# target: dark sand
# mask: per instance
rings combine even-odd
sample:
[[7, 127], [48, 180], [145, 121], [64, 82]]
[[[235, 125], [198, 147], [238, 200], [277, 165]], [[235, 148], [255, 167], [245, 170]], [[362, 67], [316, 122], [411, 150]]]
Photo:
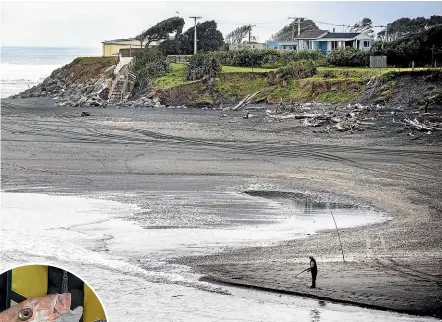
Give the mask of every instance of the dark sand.
[[[227, 117], [221, 117], [222, 112], [209, 110], [133, 109], [83, 109], [91, 112], [91, 117], [80, 118], [81, 109], [53, 108], [51, 100], [31, 99], [27, 100], [2, 100], [2, 189], [7, 190], [58, 193], [148, 191], [153, 194], [171, 190], [203, 195], [209, 191], [238, 191], [252, 184], [273, 190], [290, 191], [312, 191], [344, 198], [374, 207], [394, 218], [386, 223], [340, 231], [347, 261], [343, 264], [335, 231], [323, 232], [305, 239], [289, 241], [274, 247], [238, 249], [211, 256], [177, 259], [207, 275], [210, 280], [250, 286], [410, 313], [442, 317], [442, 203], [441, 199], [442, 149], [436, 138], [421, 132], [411, 138], [406, 132], [398, 133], [398, 125], [382, 124], [377, 128], [355, 133], [313, 133], [314, 129], [305, 127], [297, 120], [271, 121], [264, 116], [248, 120], [242, 119], [243, 112], [227, 112]], [[295, 274], [305, 268], [311, 253], [318, 260], [318, 289], [309, 289], [309, 274], [305, 273], [294, 279]], [[235, 217], [235, 209], [224, 207], [225, 216]], [[210, 214], [212, 201], [205, 200], [205, 210]]]

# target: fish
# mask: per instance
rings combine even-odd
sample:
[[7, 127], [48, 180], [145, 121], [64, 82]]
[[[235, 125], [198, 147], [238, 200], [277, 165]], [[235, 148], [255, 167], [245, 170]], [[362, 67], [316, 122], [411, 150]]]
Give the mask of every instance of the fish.
[[42, 297], [30, 299], [24, 301], [0, 313], [0, 322], [55, 322], [60, 321], [60, 317], [66, 313], [70, 313], [71, 299], [71, 293], [65, 293], [63, 294], [53, 294]]

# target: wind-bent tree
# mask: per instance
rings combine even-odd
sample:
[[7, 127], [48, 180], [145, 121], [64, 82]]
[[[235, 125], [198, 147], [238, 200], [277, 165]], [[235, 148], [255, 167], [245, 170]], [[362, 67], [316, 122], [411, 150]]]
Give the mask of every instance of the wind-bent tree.
[[442, 51], [442, 24], [437, 25], [423, 30], [417, 33], [411, 33], [404, 36], [402, 38], [385, 43], [383, 47], [381, 42], [376, 42], [371, 49], [371, 52], [375, 55], [387, 55], [389, 64], [398, 66], [409, 67], [412, 61], [415, 61], [417, 66], [433, 65], [435, 60], [441, 59], [437, 54], [433, 56], [433, 49], [436, 53]]
[[369, 18], [364, 18], [359, 22], [355, 23], [353, 27], [350, 28], [350, 31], [353, 32], [359, 32], [364, 33], [370, 36], [374, 36], [374, 32], [371, 19]]
[[140, 42], [142, 49], [144, 41], [147, 49], [151, 42], [158, 41], [169, 39], [169, 34], [175, 33], [175, 38], [177, 38], [182, 32], [183, 27], [185, 22], [183, 18], [177, 17], [172, 17], [158, 23], [150, 28], [144, 31], [135, 37]]
[[[217, 28], [217, 23], [212, 20], [197, 24], [197, 47], [198, 51], [213, 51], [217, 50], [224, 45], [224, 39], [222, 34]], [[192, 54], [194, 46], [194, 25], [181, 35], [179, 36], [180, 48], [181, 54]]]
[[251, 34], [251, 29], [252, 29], [251, 25], [244, 25], [237, 28], [228, 34], [227, 33], [226, 39], [226, 43], [229, 44], [240, 44], [247, 35], [248, 37], [249, 31]]
[[394, 41], [402, 38], [406, 36], [426, 30], [434, 26], [442, 24], [442, 16], [433, 15], [429, 18], [419, 17], [411, 19], [409, 18], [402, 18], [398, 19], [391, 23], [387, 24], [387, 28], [381, 31], [377, 35], [378, 39], [384, 41]]
[[[271, 40], [278, 41], [285, 41], [292, 40], [293, 34], [293, 24], [295, 32], [294, 36], [297, 36], [298, 27], [297, 18], [296, 20], [285, 26], [271, 37]], [[301, 33], [308, 30], [317, 30], [319, 29], [317, 25], [312, 20], [308, 19], [301, 18], [300, 21], [300, 33]]]

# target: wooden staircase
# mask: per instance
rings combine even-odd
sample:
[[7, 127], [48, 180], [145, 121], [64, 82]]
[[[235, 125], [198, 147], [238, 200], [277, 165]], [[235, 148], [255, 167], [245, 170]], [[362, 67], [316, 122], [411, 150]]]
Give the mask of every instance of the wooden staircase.
[[127, 99], [132, 91], [133, 86], [135, 82], [135, 75], [130, 71], [130, 67], [134, 62], [135, 58], [129, 63], [120, 68], [113, 83], [110, 91], [109, 96], [108, 103], [118, 103]]

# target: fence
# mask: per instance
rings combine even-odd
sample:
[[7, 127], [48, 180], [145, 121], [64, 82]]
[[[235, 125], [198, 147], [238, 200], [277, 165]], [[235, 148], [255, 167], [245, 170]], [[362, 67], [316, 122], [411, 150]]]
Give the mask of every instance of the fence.
[[370, 56], [370, 68], [387, 68], [387, 56]]
[[143, 48], [139, 48], [136, 47], [132, 48], [123, 48], [119, 50], [119, 55], [123, 57], [133, 57], [137, 55], [138, 53], [142, 53], [144, 50]]
[[170, 63], [186, 63], [191, 56], [192, 55], [168, 55], [167, 57], [167, 61]]

